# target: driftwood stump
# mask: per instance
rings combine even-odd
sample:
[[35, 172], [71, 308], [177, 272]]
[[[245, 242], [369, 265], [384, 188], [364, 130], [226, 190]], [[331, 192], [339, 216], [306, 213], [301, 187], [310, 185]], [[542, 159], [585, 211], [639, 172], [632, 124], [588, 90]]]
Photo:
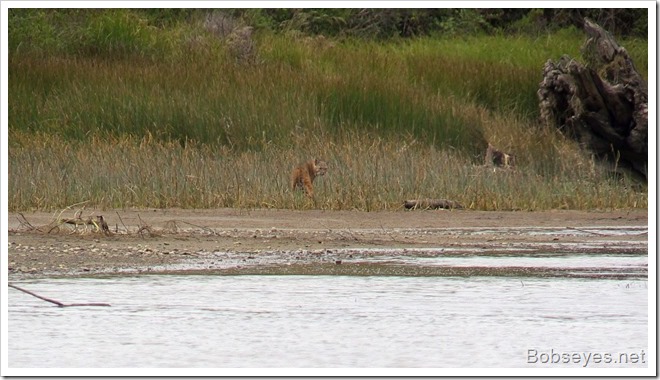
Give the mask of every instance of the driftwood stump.
[[443, 199], [420, 199], [416, 200], [406, 200], [404, 203], [404, 207], [407, 209], [440, 209], [438, 208], [447, 209], [463, 209], [462, 205], [455, 201]]
[[612, 36], [598, 25], [585, 18], [584, 29], [589, 38], [583, 47], [583, 58], [587, 62], [586, 66], [565, 55], [560, 58], [558, 62], [547, 61], [544, 67], [544, 77], [537, 92], [540, 103], [540, 116], [543, 123], [557, 128], [566, 135], [574, 139], [600, 159], [618, 169], [623, 168], [643, 179], [647, 180], [648, 142], [648, 86], [646, 81], [636, 70], [632, 60], [626, 50], [618, 45]]
[[92, 225], [96, 227], [97, 231], [102, 231], [105, 235], [109, 236], [111, 233], [109, 227], [107, 223], [101, 215], [97, 216], [95, 221], [91, 216], [83, 220], [79, 211], [74, 218], [64, 218], [58, 221], [56, 225], [49, 230], [49, 233], [58, 227], [62, 224], [69, 224], [73, 225], [77, 228], [79, 226], [83, 226]]

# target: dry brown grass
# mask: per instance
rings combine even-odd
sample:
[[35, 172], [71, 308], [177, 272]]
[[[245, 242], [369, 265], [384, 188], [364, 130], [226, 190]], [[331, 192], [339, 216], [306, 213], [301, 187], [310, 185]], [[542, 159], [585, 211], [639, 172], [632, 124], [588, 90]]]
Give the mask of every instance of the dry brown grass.
[[[9, 210], [53, 210], [84, 201], [98, 208], [153, 207], [212, 208], [216, 207], [381, 210], [402, 208], [404, 199], [427, 198], [443, 198], [457, 201], [470, 209], [491, 210], [598, 209], [647, 208], [647, 192], [626, 179], [615, 179], [570, 143], [550, 133], [545, 143], [525, 148], [503, 138], [501, 142], [518, 154], [518, 166], [512, 169], [499, 169], [483, 166], [482, 161], [450, 149], [440, 150], [415, 140], [387, 140], [367, 134], [355, 133], [338, 140], [320, 138], [294, 142], [299, 148], [266, 147], [260, 151], [234, 151], [227, 147], [217, 148], [191, 143], [184, 146], [177, 142], [164, 142], [148, 137], [138, 140], [132, 138], [100, 139], [72, 142], [48, 135], [23, 135], [12, 132], [9, 156]], [[329, 164], [329, 173], [315, 182], [315, 201], [308, 200], [302, 193], [293, 193], [289, 188], [289, 171], [299, 162], [310, 157], [323, 157]]]

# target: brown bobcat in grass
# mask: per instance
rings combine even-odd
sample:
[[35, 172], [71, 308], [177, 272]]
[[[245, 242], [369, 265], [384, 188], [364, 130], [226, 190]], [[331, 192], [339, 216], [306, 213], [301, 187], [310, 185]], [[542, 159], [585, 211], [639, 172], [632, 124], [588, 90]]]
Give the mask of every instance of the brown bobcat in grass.
[[308, 161], [304, 164], [295, 168], [292, 173], [291, 178], [292, 189], [295, 191], [299, 189], [304, 190], [308, 197], [313, 197], [313, 182], [316, 176], [323, 176], [327, 171], [328, 166], [326, 162], [317, 158], [313, 160]]
[[515, 166], [515, 156], [498, 150], [492, 145], [489, 142], [485, 158], [485, 165], [491, 165], [508, 168]]

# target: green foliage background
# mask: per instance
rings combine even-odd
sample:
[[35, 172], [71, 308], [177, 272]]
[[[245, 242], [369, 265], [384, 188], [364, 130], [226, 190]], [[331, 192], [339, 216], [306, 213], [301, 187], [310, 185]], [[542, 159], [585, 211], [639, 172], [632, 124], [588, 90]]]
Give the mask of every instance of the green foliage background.
[[[539, 127], [536, 93], [545, 61], [567, 54], [578, 58], [585, 35], [573, 25], [582, 12], [611, 23], [644, 76], [648, 69], [644, 22], [640, 10], [436, 9], [223, 9], [9, 9], [9, 81], [10, 209], [56, 208], [86, 200], [103, 207], [257, 207], [355, 209], [375, 210], [400, 207], [403, 197], [451, 197], [475, 209], [603, 208], [646, 207], [646, 191], [614, 177], [568, 140]], [[287, 171], [298, 162], [319, 155], [331, 161], [331, 175], [319, 181], [319, 199], [312, 203], [290, 195]], [[479, 170], [488, 141], [516, 154], [520, 172], [494, 175]]]

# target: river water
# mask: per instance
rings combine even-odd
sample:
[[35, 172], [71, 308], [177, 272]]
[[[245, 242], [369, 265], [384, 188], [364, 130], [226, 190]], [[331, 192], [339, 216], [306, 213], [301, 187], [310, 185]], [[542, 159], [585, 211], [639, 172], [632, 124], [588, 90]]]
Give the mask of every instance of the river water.
[[131, 277], [26, 280], [14, 283], [38, 294], [67, 303], [80, 302], [109, 302], [111, 307], [59, 307], [9, 288], [8, 307], [8, 368], [290, 368], [537, 368], [542, 367], [597, 368], [648, 367], [648, 284], [647, 279], [504, 277], [263, 275], [146, 275]]

